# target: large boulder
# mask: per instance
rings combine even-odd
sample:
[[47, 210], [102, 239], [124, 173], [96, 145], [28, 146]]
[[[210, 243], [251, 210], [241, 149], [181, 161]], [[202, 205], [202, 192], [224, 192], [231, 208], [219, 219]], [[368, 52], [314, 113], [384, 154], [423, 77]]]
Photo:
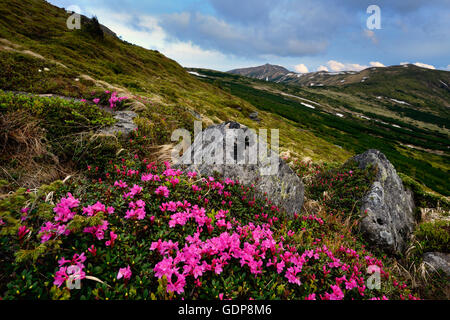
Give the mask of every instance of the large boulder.
[[403, 252], [406, 248], [406, 244], [410, 235], [413, 231], [414, 225], [414, 203], [411, 191], [404, 188], [402, 181], [397, 174], [396, 170], [383, 153], [377, 150], [369, 150], [364, 153], [351, 158], [358, 163], [360, 168], [365, 168], [369, 166], [373, 166], [377, 167], [375, 179], [368, 193], [362, 201], [360, 227], [367, 240], [373, 245], [389, 253], [398, 254]]
[[[257, 161], [250, 161], [250, 157], [248, 151], [254, 147], [267, 148], [267, 144], [261, 141], [258, 143], [257, 135], [247, 127], [236, 122], [228, 122], [217, 125], [210, 126], [197, 136], [194, 142], [182, 156], [181, 161], [185, 163], [186, 159], [190, 159], [193, 163], [181, 165], [180, 163], [175, 166], [180, 166], [189, 171], [195, 171], [204, 176], [217, 173], [222, 177], [236, 180], [245, 185], [254, 185], [259, 198], [267, 197], [276, 205], [284, 209], [290, 216], [295, 213], [300, 213], [304, 197], [304, 186], [301, 180], [283, 160], [272, 150], [268, 151], [267, 158], [262, 160], [258, 157]], [[246, 135], [244, 147], [238, 149], [236, 142], [232, 148], [226, 148], [226, 140], [237, 136], [241, 131]], [[214, 145], [215, 137], [219, 132], [224, 138], [220, 146], [222, 154], [217, 159], [224, 159], [218, 163], [209, 161], [217, 150], [217, 145]], [[194, 153], [196, 158], [200, 153], [204, 160], [199, 163], [194, 163]], [[231, 164], [227, 159], [235, 159], [236, 163]], [[197, 138], [202, 134], [202, 140]]]

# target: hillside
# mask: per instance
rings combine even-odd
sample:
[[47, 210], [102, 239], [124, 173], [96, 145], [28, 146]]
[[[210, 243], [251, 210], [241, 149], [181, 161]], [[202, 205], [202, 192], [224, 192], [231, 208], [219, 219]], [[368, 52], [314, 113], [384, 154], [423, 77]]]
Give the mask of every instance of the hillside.
[[[383, 99], [372, 98], [377, 93], [357, 82], [347, 86], [308, 87], [265, 81], [270, 74], [274, 79], [287, 71], [277, 67], [267, 66], [262, 80], [204, 69], [186, 69], [160, 53], [125, 42], [94, 18], [83, 17], [83, 29], [71, 31], [66, 28], [67, 11], [40, 0], [5, 0], [0, 5], [0, 245], [0, 300], [52, 299], [59, 300], [175, 300], [188, 299], [385, 300], [448, 299], [448, 284], [442, 271], [428, 271], [422, 254], [449, 251], [448, 223], [449, 167], [446, 94], [431, 80], [423, 80], [437, 91], [433, 96], [424, 94], [423, 83], [404, 81], [405, 85], [418, 88], [411, 98], [407, 93], [386, 91], [393, 88], [379, 77], [373, 88], [383, 88]], [[170, 136], [175, 129], [187, 128], [192, 136], [194, 120], [202, 122], [203, 128], [233, 120], [250, 128], [280, 128], [280, 158], [275, 159], [302, 189], [303, 205], [292, 212], [276, 205], [270, 195], [257, 191], [258, 183], [245, 185], [237, 179], [185, 170], [170, 163], [170, 153], [175, 145]], [[377, 179], [386, 179], [373, 165], [363, 167], [351, 157], [368, 149], [379, 149], [384, 153], [402, 195], [408, 195], [412, 238], [403, 244], [403, 252], [386, 252], [367, 240], [360, 229], [360, 220], [366, 216], [362, 204]], [[379, 287], [367, 288], [372, 275], [366, 270], [376, 266], [383, 283]], [[416, 103], [422, 101], [431, 109], [417, 110], [390, 98]], [[281, 197], [288, 193], [279, 177], [272, 178]], [[81, 282], [78, 288], [70, 287], [73, 274]], [[394, 164], [404, 182], [398, 177], [389, 161]], [[394, 204], [401, 194], [390, 194]]]
[[[194, 119], [202, 120], [205, 126], [228, 120], [235, 120], [252, 127], [284, 128], [285, 132], [279, 143], [284, 150], [288, 149], [302, 157], [332, 161], [344, 161], [350, 154], [315, 136], [308, 132], [298, 132], [295, 126], [279, 116], [263, 112], [259, 116], [261, 123], [253, 122], [248, 116], [257, 109], [247, 102], [213, 86], [206, 84], [188, 73], [179, 65], [156, 51], [148, 50], [125, 42], [115, 37], [113, 33], [106, 33], [100, 39], [85, 29], [72, 31], [67, 29], [66, 22], [68, 15], [65, 11], [44, 1], [37, 0], [15, 1], [8, 0], [0, 3], [0, 89], [7, 91], [15, 91], [39, 94], [53, 94], [81, 99], [92, 99], [92, 93], [106, 90], [117, 91], [120, 95], [129, 97], [130, 108], [139, 113], [139, 128], [151, 138], [151, 145], [158, 146], [170, 143], [171, 132], [178, 127], [192, 130]], [[15, 180], [21, 180], [23, 167], [19, 167], [13, 176]], [[3, 171], [1, 177], [10, 181], [11, 177]], [[28, 186], [35, 186], [34, 181], [23, 181]]]
[[[399, 171], [418, 180], [430, 188], [445, 195], [449, 195], [449, 132], [446, 126], [450, 119], [447, 108], [437, 102], [433, 105], [426, 105], [433, 113], [413, 104], [421, 95], [424, 101], [440, 101], [438, 97], [430, 94], [429, 90], [410, 80], [419, 90], [411, 96], [407, 96], [406, 91], [394, 88], [401, 87], [403, 78], [387, 78], [381, 75], [375, 84], [357, 83], [343, 87], [304, 87], [267, 82], [210, 70], [199, 69], [195, 71], [203, 76], [198, 79], [217, 85], [224, 90], [249, 102], [261, 110], [273, 112], [295, 122], [299, 128], [310, 131], [320, 137], [353, 153], [358, 153], [375, 146], [389, 156]], [[448, 72], [439, 73], [421, 69], [425, 79], [438, 75], [445, 80]], [[448, 93], [440, 88], [443, 102]], [[406, 99], [401, 101], [392, 97]]]
[[438, 123], [441, 128], [448, 124], [450, 113], [448, 109], [450, 98], [450, 72], [441, 70], [434, 70], [423, 68], [410, 64], [378, 68], [374, 67], [365, 69], [359, 72], [353, 71], [331, 72], [324, 71], [301, 74], [291, 72], [281, 67], [268, 65], [264, 66], [229, 71], [229, 73], [265, 81], [267, 76], [269, 81], [284, 84], [305, 87], [321, 87], [334, 88], [339, 92], [343, 92], [367, 98], [386, 99], [396, 103], [398, 107], [403, 107], [405, 116], [410, 117], [416, 113], [416, 117], [426, 118], [435, 116], [436, 118], [440, 117], [442, 121]]

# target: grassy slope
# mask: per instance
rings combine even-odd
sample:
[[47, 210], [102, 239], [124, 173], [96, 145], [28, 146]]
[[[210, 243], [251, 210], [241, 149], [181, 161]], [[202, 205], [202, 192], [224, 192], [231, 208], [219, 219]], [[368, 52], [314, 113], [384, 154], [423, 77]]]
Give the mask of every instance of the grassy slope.
[[[170, 129], [181, 127], [191, 128], [194, 118], [189, 111], [194, 110], [202, 115], [205, 124], [229, 120], [236, 120], [252, 127], [258, 127], [257, 123], [248, 119], [248, 115], [256, 109], [251, 104], [215, 87], [200, 81], [190, 75], [179, 65], [156, 51], [149, 50], [124, 42], [111, 35], [106, 35], [104, 40], [99, 41], [83, 31], [69, 31], [65, 25], [68, 14], [63, 10], [39, 0], [12, 1], [8, 0], [0, 3], [0, 38], [6, 39], [13, 44], [4, 41], [0, 43], [0, 89], [17, 90], [41, 93], [57, 93], [70, 96], [81, 97], [89, 96], [92, 89], [106, 82], [131, 93], [148, 99], [147, 110], [142, 110], [141, 115], [148, 118], [157, 126], [169, 129], [157, 143], [166, 143], [170, 135]], [[260, 127], [282, 128], [281, 146], [287, 148], [303, 156], [330, 161], [342, 161], [351, 155], [347, 152], [342, 150], [308, 132], [299, 132], [291, 122], [270, 113], [262, 113]], [[45, 60], [23, 53], [26, 49], [43, 56]], [[49, 72], [38, 73], [37, 69], [50, 68]], [[89, 77], [104, 82], [92, 81]], [[11, 47], [16, 51], [9, 50], [5, 47]], [[55, 61], [64, 65], [53, 64]], [[81, 79], [76, 83], [75, 78]]]

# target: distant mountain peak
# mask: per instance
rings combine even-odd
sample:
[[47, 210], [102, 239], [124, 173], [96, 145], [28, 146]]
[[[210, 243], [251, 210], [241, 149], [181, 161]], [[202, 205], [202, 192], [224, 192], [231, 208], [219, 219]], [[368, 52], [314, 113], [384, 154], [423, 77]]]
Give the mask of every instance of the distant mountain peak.
[[257, 79], [269, 81], [276, 81], [280, 79], [286, 75], [292, 73], [292, 72], [282, 66], [265, 63], [267, 64], [255, 67], [236, 69], [228, 71], [228, 73], [237, 74], [239, 75]]

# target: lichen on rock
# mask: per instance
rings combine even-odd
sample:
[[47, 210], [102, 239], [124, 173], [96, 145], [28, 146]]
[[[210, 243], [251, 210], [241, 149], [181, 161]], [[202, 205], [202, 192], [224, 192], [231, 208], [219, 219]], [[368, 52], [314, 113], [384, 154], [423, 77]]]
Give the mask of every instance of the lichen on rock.
[[360, 229], [368, 241], [373, 245], [387, 252], [395, 254], [400, 254], [405, 250], [407, 241], [414, 228], [414, 205], [412, 192], [404, 188], [402, 181], [399, 177], [394, 167], [389, 161], [384, 154], [377, 150], [371, 149], [362, 154], [356, 156], [351, 159], [358, 163], [360, 168], [365, 168], [371, 165], [376, 167], [377, 173], [374, 181], [367, 195], [363, 198], [363, 203], [360, 209], [361, 214]]

